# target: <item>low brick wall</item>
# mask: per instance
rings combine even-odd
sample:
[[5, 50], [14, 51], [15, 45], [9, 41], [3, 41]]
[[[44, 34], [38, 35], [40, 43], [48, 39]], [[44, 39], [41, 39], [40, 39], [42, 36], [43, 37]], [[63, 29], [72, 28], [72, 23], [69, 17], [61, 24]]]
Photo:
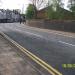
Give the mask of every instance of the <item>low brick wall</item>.
[[42, 28], [51, 29], [64, 31], [75, 32], [75, 20], [28, 20], [27, 23], [27, 25], [35, 27]]

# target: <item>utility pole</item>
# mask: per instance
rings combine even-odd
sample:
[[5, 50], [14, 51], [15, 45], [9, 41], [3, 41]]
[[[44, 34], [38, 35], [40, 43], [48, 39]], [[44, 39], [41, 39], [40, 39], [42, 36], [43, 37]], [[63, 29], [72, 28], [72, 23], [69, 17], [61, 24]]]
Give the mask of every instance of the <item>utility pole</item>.
[[24, 12], [24, 5], [23, 3], [22, 10], [22, 15]]

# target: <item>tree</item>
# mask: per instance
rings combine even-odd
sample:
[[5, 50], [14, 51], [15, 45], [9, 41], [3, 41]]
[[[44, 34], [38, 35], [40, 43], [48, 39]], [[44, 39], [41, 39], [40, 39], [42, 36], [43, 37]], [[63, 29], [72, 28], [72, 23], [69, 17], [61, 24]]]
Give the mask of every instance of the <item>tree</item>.
[[69, 3], [68, 6], [72, 12], [75, 12], [75, 0], [69, 0], [68, 3]]
[[47, 11], [47, 15], [49, 19], [62, 19], [63, 18], [63, 14], [61, 14], [62, 9], [61, 11], [62, 7], [63, 9], [63, 4], [61, 0], [48, 0], [48, 4], [47, 9], [48, 7]]
[[72, 13], [71, 15], [73, 16], [73, 19], [75, 19], [74, 16], [75, 18], [75, 0], [69, 0], [68, 3], [68, 7]]
[[37, 10], [39, 10], [41, 8], [46, 5], [46, 0], [30, 0], [34, 7], [34, 15], [36, 19], [37, 17]]
[[57, 11], [61, 6], [63, 9], [64, 3], [63, 5], [62, 0], [52, 0], [52, 4], [54, 8], [56, 8]]
[[48, 0], [30, 0], [31, 2], [36, 8], [38, 10], [42, 7], [46, 5], [46, 1]]
[[31, 19], [34, 18], [34, 5], [30, 4], [29, 5], [26, 12], [26, 17], [27, 19]]
[[54, 15], [55, 13], [52, 7], [52, 5], [50, 5], [49, 7], [48, 5], [46, 12], [48, 19], [54, 19], [55, 16]]

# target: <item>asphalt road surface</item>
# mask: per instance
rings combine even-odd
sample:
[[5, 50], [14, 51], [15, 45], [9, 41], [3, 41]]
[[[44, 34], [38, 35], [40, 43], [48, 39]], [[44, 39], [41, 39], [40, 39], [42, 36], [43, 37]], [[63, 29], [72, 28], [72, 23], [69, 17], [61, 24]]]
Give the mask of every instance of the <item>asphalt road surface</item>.
[[5, 24], [0, 24], [0, 31], [2, 31], [6, 34], [11, 38], [21, 45], [34, 54], [43, 60], [50, 65], [56, 69], [64, 75], [75, 75], [75, 38], [74, 36], [72, 37], [60, 35], [53, 33], [52, 33], [48, 31], [44, 32], [44, 30], [39, 30], [41, 29], [37, 28], [26, 26], [22, 24], [16, 23], [9, 23]]

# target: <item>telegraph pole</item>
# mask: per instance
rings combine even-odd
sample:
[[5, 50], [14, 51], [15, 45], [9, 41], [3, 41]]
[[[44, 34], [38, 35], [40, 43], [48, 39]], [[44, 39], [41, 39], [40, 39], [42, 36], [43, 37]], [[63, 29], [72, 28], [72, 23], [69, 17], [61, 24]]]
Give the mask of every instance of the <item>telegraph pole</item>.
[[22, 15], [24, 11], [24, 5], [23, 3], [22, 10]]

